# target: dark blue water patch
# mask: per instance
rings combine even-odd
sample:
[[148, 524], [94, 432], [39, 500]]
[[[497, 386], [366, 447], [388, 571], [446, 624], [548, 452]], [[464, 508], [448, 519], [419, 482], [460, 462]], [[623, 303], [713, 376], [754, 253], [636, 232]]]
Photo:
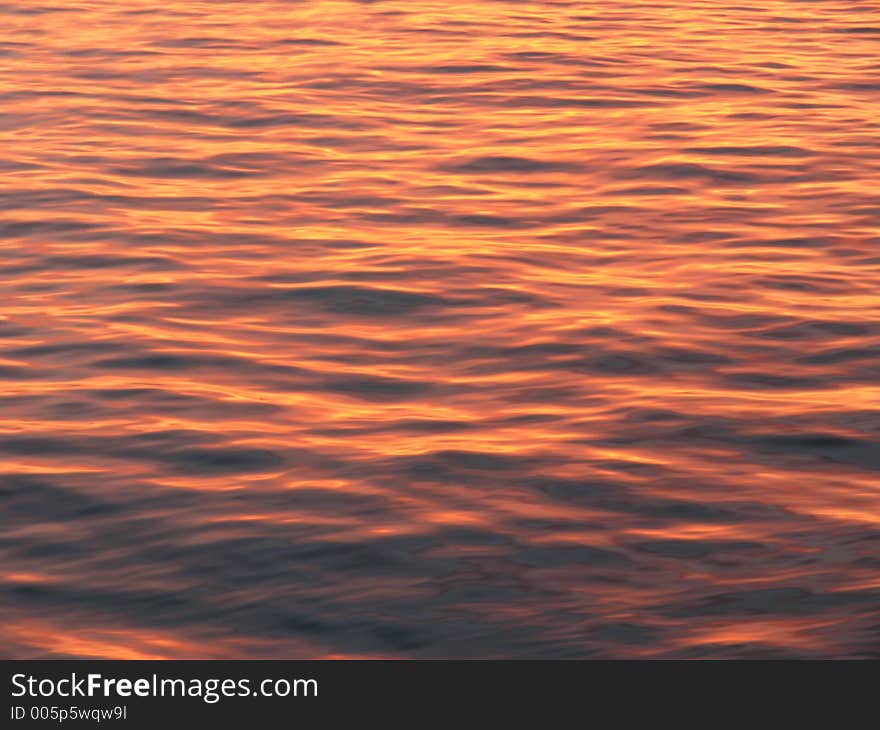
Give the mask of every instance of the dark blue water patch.
[[341, 117], [316, 113], [308, 113], [262, 112], [245, 116], [228, 114], [216, 117], [214, 121], [217, 125], [234, 129], [264, 129], [290, 127], [297, 128], [328, 129], [362, 130], [371, 127], [369, 123], [362, 121], [355, 121]]
[[[490, 284], [482, 287], [461, 287], [457, 292], [456, 304], [463, 307], [472, 307], [476, 310], [485, 309], [497, 309], [506, 313], [511, 305], [526, 305], [532, 308], [538, 308], [557, 307], [557, 303], [547, 297], [538, 295], [530, 292]], [[467, 267], [462, 267], [463, 273], [468, 273]], [[479, 269], [475, 269], [473, 273], [479, 273]]]
[[176, 290], [176, 284], [158, 282], [150, 283], [129, 283], [116, 285], [105, 287], [99, 287], [99, 290], [111, 294], [120, 294], [132, 298], [145, 298], [152, 299], [159, 295], [173, 294]]
[[770, 248], [793, 249], [809, 249], [826, 248], [836, 243], [831, 237], [794, 237], [790, 238], [749, 240], [737, 240], [722, 244], [727, 248]]
[[737, 83], [708, 83], [704, 84], [696, 84], [695, 88], [709, 92], [716, 93], [731, 94], [741, 94], [764, 95], [773, 93], [772, 90], [747, 84]]
[[445, 526], [434, 533], [437, 540], [437, 548], [432, 550], [431, 555], [435, 552], [443, 553], [448, 546], [453, 546], [454, 550], [463, 547], [508, 547], [515, 544], [514, 538], [501, 532], [497, 529], [468, 527], [464, 526]]
[[763, 452], [777, 453], [819, 457], [843, 464], [871, 470], [880, 470], [880, 442], [870, 440], [825, 433], [800, 433], [779, 435], [771, 434], [744, 437], [746, 443]]
[[34, 44], [23, 42], [7, 40], [0, 42], [0, 56], [11, 57], [18, 57], [22, 53], [30, 51], [36, 48]]
[[362, 337], [319, 330], [298, 332], [290, 335], [290, 342], [300, 343], [304, 346], [319, 350], [338, 348], [351, 352], [358, 352], [367, 353], [374, 357], [389, 354], [403, 354], [407, 359], [416, 357], [417, 349], [414, 342], [373, 339], [368, 337]]
[[686, 605], [668, 605], [661, 608], [664, 614], [673, 617], [729, 616], [768, 615], [775, 616], [829, 614], [841, 609], [869, 609], [877, 606], [880, 601], [880, 592], [873, 590], [844, 590], [822, 593], [799, 587], [773, 587], [721, 593]]
[[225, 446], [211, 449], [182, 449], [159, 453], [151, 453], [134, 450], [122, 453], [121, 455], [166, 463], [181, 473], [200, 475], [222, 475], [263, 472], [279, 470], [285, 465], [285, 459], [280, 455], [266, 449], [251, 449]]
[[531, 385], [531, 386], [513, 390], [506, 395], [507, 399], [513, 403], [532, 403], [545, 404], [549, 402], [578, 402], [583, 396], [582, 392], [578, 387], [572, 386], [568, 387]]
[[38, 236], [52, 236], [82, 232], [90, 232], [106, 228], [103, 224], [71, 219], [56, 219], [52, 220], [25, 220], [0, 222], [0, 237], [10, 239]]
[[474, 608], [483, 603], [487, 607], [510, 604], [524, 599], [525, 591], [511, 581], [502, 584], [498, 579], [491, 580], [481, 575], [472, 576], [466, 574], [433, 580], [431, 586], [434, 590], [433, 605], [438, 608], [447, 607], [457, 607], [463, 604]]
[[761, 181], [760, 176], [752, 172], [738, 170], [713, 168], [693, 163], [657, 163], [627, 170], [623, 173], [622, 177], [678, 181], [690, 179], [704, 181], [709, 181], [716, 184], [740, 185], [745, 184], [756, 184]]
[[488, 98], [482, 101], [489, 105], [500, 106], [506, 108], [536, 108], [609, 109], [646, 108], [656, 106], [656, 102], [649, 100], [641, 100], [607, 97], [577, 98], [554, 97], [527, 95], [516, 95], [506, 97], [500, 100], [496, 98]]
[[[266, 530], [261, 534], [229, 534], [232, 525], [222, 523], [195, 531], [189, 539], [178, 539], [171, 541], [157, 539], [142, 547], [134, 557], [142, 563], [163, 563], [192, 576], [202, 575], [209, 581], [225, 585], [231, 590], [275, 583], [296, 582], [309, 579], [311, 572], [320, 565], [308, 566], [306, 562], [315, 557], [308, 552], [311, 545], [320, 553], [319, 546], [326, 544], [315, 537], [301, 544], [296, 541], [301, 537], [295, 532]], [[222, 529], [226, 534], [218, 533]]]
[[444, 165], [442, 169], [455, 172], [466, 173], [494, 173], [498, 172], [527, 174], [536, 173], [559, 172], [567, 172], [579, 170], [579, 166], [572, 163], [552, 161], [547, 161], [511, 156], [485, 156], [458, 163]]
[[517, 62], [517, 64], [534, 62], [543, 66], [549, 63], [564, 65], [590, 67], [601, 67], [618, 65], [622, 61], [613, 58], [605, 59], [594, 57], [586, 57], [576, 54], [568, 54], [560, 52], [530, 50], [528, 51], [518, 51], [503, 53], [501, 57]]
[[[68, 188], [54, 187], [40, 190], [22, 189], [7, 189], [0, 203], [0, 210], [32, 210], [36, 208], [47, 208], [56, 210], [62, 206], [87, 211], [94, 205], [117, 205], [125, 207], [134, 207], [175, 210], [198, 210], [217, 205], [217, 199], [204, 196], [170, 196], [162, 197], [130, 196], [112, 193], [96, 193], [78, 188]], [[0, 172], [4, 166], [0, 161]]]
[[41, 379], [47, 377], [50, 373], [42, 372], [32, 367], [26, 366], [14, 366], [0, 365], [0, 380], [7, 381], [25, 381]]
[[[116, 581], [112, 589], [76, 583], [36, 587], [6, 582], [1, 589], [8, 605], [27, 608], [32, 616], [61, 608], [72, 614], [89, 611], [98, 604], [109, 618], [115, 616], [143, 627], [214, 625], [253, 637], [319, 636], [330, 646], [350, 651], [443, 652], [460, 655], [473, 633], [494, 637], [476, 652], [484, 656], [494, 646], [508, 654], [565, 654], [565, 647], [540, 636], [540, 629], [517, 626], [495, 618], [465, 620], [460, 595], [438, 601], [437, 594], [464, 583], [454, 576], [463, 574], [465, 564], [457, 560], [428, 558], [425, 551], [450, 542], [479, 545], [505, 544], [461, 531], [424, 537], [393, 537], [358, 543], [324, 539], [299, 540], [287, 529], [272, 538], [264, 527], [259, 534], [211, 539], [209, 533], [195, 533], [144, 521], [128, 532], [91, 533], [89, 550], [76, 553], [78, 562], [89, 556], [99, 556], [98, 561], [67, 563], [72, 575], [82, 570], [109, 578], [124, 565], [128, 575], [164, 573], [171, 589], [128, 589]], [[485, 602], [497, 602], [523, 596], [522, 589], [513, 593], [505, 573], [492, 573], [482, 580]], [[359, 589], [377, 580], [390, 581], [389, 587], [410, 585], [406, 595], [396, 598]], [[422, 622], [436, 628], [426, 631], [418, 627]]]
[[789, 275], [781, 274], [772, 276], [753, 278], [752, 281], [756, 287], [786, 291], [804, 291], [830, 293], [842, 293], [850, 288], [850, 284], [839, 278], [803, 275]]
[[333, 312], [370, 317], [402, 315], [409, 315], [425, 309], [449, 306], [453, 301], [442, 296], [409, 291], [342, 285], [326, 285], [328, 286], [305, 287], [274, 292], [272, 296], [278, 299], [285, 299], [294, 302], [299, 301], [315, 305]]
[[161, 52], [142, 49], [133, 49], [109, 48], [106, 47], [102, 48], [74, 48], [58, 51], [63, 55], [72, 58], [86, 58], [92, 60], [110, 61], [118, 59], [128, 60], [128, 59], [162, 55]]
[[0, 274], [8, 277], [28, 273], [50, 272], [59, 270], [66, 271], [82, 271], [121, 268], [143, 269], [154, 271], [171, 271], [183, 268], [179, 263], [169, 258], [158, 256], [136, 256], [123, 254], [115, 255], [97, 255], [63, 256], [48, 256], [36, 259], [27, 259], [17, 265], [0, 267]]
[[[397, 151], [411, 151], [428, 149], [425, 144], [418, 144], [379, 134], [367, 134], [361, 131], [355, 134], [342, 134], [338, 135], [326, 134], [310, 135], [301, 139], [302, 144], [323, 148], [327, 147], [342, 150], [373, 153]], [[458, 188], [464, 194], [474, 194], [467, 192], [462, 188]]]
[[271, 364], [242, 357], [198, 352], [146, 352], [126, 356], [105, 358], [91, 362], [90, 366], [96, 369], [119, 370], [136, 370], [178, 372], [206, 370], [240, 373], [267, 378], [284, 378], [277, 385], [287, 388], [294, 387], [307, 387], [316, 376], [312, 371], [292, 365]]
[[[406, 621], [401, 610], [393, 611], [393, 620], [377, 620], [379, 607], [366, 603], [356, 604], [358, 619], [342, 622], [339, 617], [340, 608], [328, 601], [316, 606], [302, 599], [285, 602], [280, 598], [260, 603], [249, 601], [243, 591], [245, 583], [239, 589], [214, 582], [202, 587], [192, 586], [187, 591], [175, 590], [80, 587], [69, 585], [3, 585], [4, 600], [10, 605], [27, 608], [34, 616], [50, 608], [55, 612], [60, 609], [72, 614], [100, 605], [107, 616], [115, 616], [148, 627], [193, 627], [217, 624], [217, 608], [224, 610], [224, 628], [254, 637], [304, 636], [321, 637], [330, 644], [355, 650], [380, 651], [410, 651], [433, 643], [433, 638], [423, 629]], [[258, 563], [249, 563], [250, 569], [258, 569]], [[290, 599], [285, 590], [280, 597]]]
[[[109, 71], [100, 66], [90, 64], [81, 66], [81, 70], [71, 70], [69, 73], [72, 78], [100, 81], [117, 81], [126, 82], [132, 86], [140, 84], [157, 84], [170, 83], [182, 76], [207, 79], [225, 80], [229, 79], [238, 80], [244, 79], [257, 80], [264, 77], [264, 72], [247, 68], [226, 68], [206, 64], [200, 65], [180, 65], [173, 68], [165, 68], [157, 64], [150, 68], [134, 71]], [[106, 108], [103, 112], [104, 119], [111, 120], [127, 116], [126, 112], [112, 111]]]
[[184, 179], [213, 179], [218, 180], [246, 178], [270, 174], [270, 170], [257, 166], [236, 166], [213, 164], [209, 161], [189, 160], [181, 158], [167, 158], [142, 159], [134, 161], [126, 165], [113, 165], [108, 168], [108, 172], [116, 175], [134, 177]]
[[114, 403], [121, 401], [130, 409], [154, 414], [185, 415], [190, 418], [221, 419], [233, 417], [263, 417], [285, 411], [282, 406], [264, 401], [255, 401], [215, 399], [202, 395], [194, 395], [154, 388], [104, 388], [82, 390], [82, 395], [100, 402]]
[[0, 320], [0, 340], [28, 337], [44, 330], [23, 326], [12, 320]]
[[674, 539], [647, 541], [632, 545], [633, 549], [659, 556], [678, 559], [702, 559], [709, 558], [719, 555], [727, 556], [738, 553], [745, 553], [749, 555], [758, 552], [767, 552], [767, 546], [758, 542], [746, 541], [678, 540]]
[[880, 90], [880, 82], [872, 81], [853, 81], [849, 82], [837, 83], [830, 85], [830, 88], [846, 91], [866, 92], [875, 93]]
[[[433, 261], [429, 259], [418, 258], [413, 260], [395, 257], [393, 261], [380, 263], [381, 268], [339, 272], [336, 276], [347, 281], [387, 281], [412, 280], [418, 278], [429, 280], [440, 280], [453, 276], [463, 277], [473, 275], [481, 277], [491, 276], [497, 272], [491, 266], [444, 261]], [[533, 300], [536, 298], [522, 291], [498, 287], [486, 286], [456, 289], [457, 293], [472, 294], [476, 296], [504, 293], [512, 302], [515, 298]], [[314, 275], [309, 272], [302, 272], [297, 274], [280, 276], [278, 280], [286, 279], [291, 283], [295, 283], [296, 277], [301, 282], [314, 281]]]
[[720, 146], [690, 147], [683, 150], [685, 152], [704, 155], [717, 156], [752, 157], [793, 157], [797, 158], [813, 156], [819, 153], [801, 147], [780, 145], [774, 146]]
[[790, 340], [815, 339], [828, 339], [842, 337], [866, 337], [878, 331], [878, 327], [873, 323], [846, 322], [815, 320], [803, 320], [768, 328], [762, 331], [751, 333], [755, 336], [771, 339]]
[[616, 482], [554, 478], [532, 477], [519, 482], [520, 486], [539, 491], [553, 499], [568, 503], [591, 505], [610, 494], [614, 494], [621, 490], [622, 486]]
[[58, 13], [71, 13], [82, 12], [82, 8], [76, 7], [52, 6], [47, 5], [41, 6], [27, 6], [5, 4], [0, 4], [0, 14], [30, 16], [35, 16]]
[[660, 361], [675, 366], [691, 368], [705, 366], [715, 366], [729, 364], [735, 362], [731, 357], [711, 350], [702, 350], [671, 346], [652, 349], [654, 356]]
[[504, 426], [514, 426], [523, 425], [544, 424], [565, 421], [566, 417], [562, 415], [553, 413], [537, 413], [527, 413], [492, 419], [488, 419], [482, 423], [487, 427]]
[[828, 424], [849, 432], [857, 432], [869, 438], [880, 437], [880, 409], [862, 408], [846, 408], [844, 404], [840, 404], [838, 409], [825, 412], [825, 416]]
[[394, 400], [425, 395], [435, 388], [436, 384], [425, 381], [375, 376], [339, 376], [325, 378], [313, 387], [317, 389], [345, 395], [354, 395], [362, 398], [378, 400]]
[[656, 498], [638, 498], [633, 491], [629, 503], [619, 500], [602, 504], [602, 508], [642, 515], [652, 519], [691, 522], [740, 523], [786, 519], [793, 519], [794, 515], [787, 514], [784, 509], [758, 503], [736, 502], [717, 504], [702, 502]]
[[157, 354], [146, 354], [142, 356], [115, 358], [111, 358], [95, 361], [93, 365], [100, 368], [117, 369], [141, 369], [167, 371], [185, 370], [197, 366], [197, 361], [193, 358], [183, 356], [155, 353]]
[[[43, 166], [38, 164], [16, 160], [6, 159], [0, 159], [0, 172], [17, 172], [41, 169]], [[15, 198], [15, 193], [11, 191], [9, 193], [5, 192], [3, 201], [0, 201], [0, 209], [6, 210], [10, 209], [9, 200]], [[5, 55], [0, 50], [0, 56]], [[26, 205], [21, 207], [26, 209]]]
[[171, 38], [161, 39], [153, 41], [153, 45], [164, 48], [206, 48], [214, 50], [239, 50], [248, 45], [244, 43], [230, 38], [219, 37], [203, 36], [199, 37]]
[[851, 26], [840, 28], [832, 29], [831, 32], [840, 34], [855, 35], [880, 35], [880, 26]]
[[[707, 230], [698, 230], [679, 234], [671, 239], [671, 242], [678, 243], [701, 243], [732, 240], [733, 234], [727, 232]], [[702, 301], [707, 297], [714, 296], [710, 293], [706, 292], [683, 292], [680, 296], [683, 298], [696, 298]], [[702, 215], [700, 218], [695, 220], [702, 220]]]
[[[166, 108], [153, 108], [139, 109], [136, 116], [139, 119], [145, 120], [150, 119], [167, 120], [191, 124], [220, 125], [222, 120], [215, 115], [204, 111], [199, 111], [192, 109], [168, 107]], [[159, 103], [157, 100], [141, 100], [141, 103], [152, 104]]]
[[[45, 538], [37, 542], [30, 543], [24, 540], [18, 542], [7, 551], [15, 564], [22, 565], [31, 560], [37, 561], [48, 560], [55, 566], [61, 566], [87, 557], [89, 551], [86, 547], [71, 540]], [[84, 519], [82, 514], [78, 514], [79, 521], [87, 525], [88, 521]], [[29, 520], [33, 524], [39, 524], [39, 518]], [[5, 547], [4, 541], [0, 541], [0, 546]], [[51, 515], [51, 510], [46, 514]]]
[[522, 229], [538, 227], [542, 224], [538, 220], [521, 217], [478, 213], [464, 214], [454, 214], [443, 210], [432, 208], [401, 208], [394, 212], [373, 212], [365, 211], [358, 214], [357, 218], [367, 222], [388, 225], [435, 225], [445, 227], [475, 228]]
[[465, 421], [433, 419], [417, 420], [408, 419], [410, 420], [399, 420], [382, 427], [393, 430], [406, 431], [417, 433], [444, 433], [464, 431], [473, 429], [478, 427], [477, 424]]
[[[694, 89], [670, 87], [640, 87], [638, 88], [629, 88], [626, 90], [630, 93], [652, 97], [669, 98], [692, 98], [704, 96], [703, 92]], [[655, 139], [660, 137], [654, 136]]]
[[429, 420], [415, 420], [409, 419], [389, 422], [376, 425], [340, 426], [322, 426], [310, 428], [308, 431], [311, 435], [338, 438], [359, 438], [359, 437], [392, 432], [397, 433], [422, 434], [427, 433], [455, 433], [478, 429], [480, 424], [461, 421]]
[[195, 431], [162, 431], [128, 436], [106, 437], [69, 437], [48, 435], [10, 436], [0, 438], [0, 452], [15, 455], [39, 456], [43, 458], [90, 457], [105, 459], [127, 459], [165, 466], [181, 473], [207, 476], [275, 471], [282, 468], [287, 460], [282, 455], [266, 449], [239, 447], [226, 444], [203, 445], [217, 440], [217, 436]]
[[451, 450], [432, 453], [432, 458], [439, 461], [459, 468], [479, 470], [507, 470], [519, 467], [524, 462], [524, 457], [502, 454], [465, 451], [455, 451]]
[[825, 377], [818, 377], [787, 375], [781, 375], [763, 372], [741, 372], [721, 376], [728, 386], [734, 388], [753, 390], [824, 390], [836, 388], [838, 383]]
[[666, 196], [685, 195], [690, 193], [690, 189], [681, 187], [665, 186], [642, 186], [625, 188], [604, 192], [603, 195], [612, 196]]
[[305, 485], [292, 489], [277, 491], [249, 490], [230, 494], [227, 500], [228, 508], [233, 510], [233, 517], [238, 509], [243, 510], [252, 509], [257, 506], [262, 509], [288, 514], [303, 513], [337, 516], [344, 514], [356, 516], [386, 516], [394, 513], [394, 505], [389, 499], [381, 495], [341, 491]]
[[586, 372], [599, 375], [615, 375], [619, 374], [636, 375], [656, 375], [663, 371], [662, 365], [648, 355], [624, 351], [609, 351], [592, 357], [588, 357], [568, 366], [573, 370], [579, 372]]
[[817, 365], [837, 364], [855, 361], [880, 359], [880, 344], [875, 346], [859, 347], [839, 347], [830, 349], [800, 358], [799, 361], [806, 364]]
[[181, 592], [129, 589], [120, 586], [112, 589], [68, 584], [14, 584], [0, 587], [5, 600], [10, 605], [26, 608], [33, 612], [51, 609], [56, 616], [59, 610], [68, 613], [93, 610], [94, 606], [101, 606], [108, 615], [127, 617], [143, 625], [156, 627], [188, 624], [210, 618], [210, 606], [194, 595]]
[[609, 622], [595, 627], [590, 630], [588, 636], [595, 641], [627, 645], [652, 645], [657, 643], [661, 640], [663, 633], [661, 629], [651, 626], [626, 622]]
[[530, 567], [551, 569], [572, 566], [619, 567], [631, 562], [625, 554], [611, 550], [591, 546], [558, 544], [545, 544], [540, 546], [519, 549], [513, 554], [512, 560]]
[[432, 576], [444, 575], [462, 567], [458, 560], [447, 558], [428, 558], [425, 553], [444, 541], [441, 535], [424, 534], [383, 537], [353, 542], [340, 539], [312, 539], [306, 542], [291, 542], [282, 547], [278, 546], [271, 548], [272, 559], [286, 565], [319, 568], [325, 580], [336, 580], [347, 573], [371, 576], [389, 575], [398, 577], [413, 576], [426, 579]]
[[[581, 480], [535, 476], [516, 482], [516, 486], [536, 491], [556, 502], [588, 509], [632, 515], [652, 522], [661, 521], [703, 522], [725, 524], [790, 520], [795, 518], [783, 509], [758, 503], [738, 501], [715, 503], [704, 498], [700, 501], [668, 498], [653, 494], [646, 484], [585, 479]], [[657, 475], [670, 480], [675, 478], [668, 475]], [[695, 483], [691, 489], [703, 491]]]
[[295, 196], [296, 200], [320, 205], [331, 210], [343, 210], [361, 208], [369, 209], [380, 208], [391, 208], [404, 202], [402, 199], [377, 195], [341, 195], [338, 191], [316, 192], [305, 192]]
[[511, 67], [492, 64], [441, 64], [439, 65], [412, 67], [398, 67], [390, 69], [399, 71], [419, 73], [436, 74], [472, 74], [495, 73], [506, 73], [516, 70]]
[[485, 484], [487, 479], [497, 475], [520, 471], [533, 465], [536, 460], [530, 457], [467, 451], [457, 451], [451, 450], [410, 457], [403, 457], [391, 460], [382, 468], [394, 474], [417, 480], [444, 483], [458, 483]]
[[449, 225], [468, 228], [484, 228], [515, 229], [533, 226], [536, 224], [521, 219], [508, 216], [504, 216], [485, 214], [475, 214], [454, 215], [448, 218], [446, 222]]
[[600, 534], [609, 530], [608, 524], [598, 520], [589, 519], [582, 517], [571, 516], [556, 518], [516, 517], [505, 520], [503, 524], [513, 531], [526, 531], [532, 534], [539, 534], [548, 535], [556, 533], [577, 531], [585, 533]]
[[44, 413], [48, 420], [75, 421], [97, 420], [106, 415], [106, 411], [95, 403], [81, 399], [54, 400], [48, 399], [48, 401], [34, 406], [35, 411]]
[[85, 520], [98, 516], [113, 516], [119, 514], [123, 508], [119, 503], [95, 497], [81, 491], [64, 487], [34, 476], [7, 474], [0, 477], [0, 503], [5, 514], [16, 521], [19, 525], [56, 521], [60, 522]]
[[614, 349], [593, 343], [542, 342], [524, 346], [468, 346], [460, 350], [458, 361], [471, 364], [466, 367], [467, 372], [480, 374], [506, 372], [557, 371], [586, 372], [598, 375], [628, 374], [635, 375], [652, 375], [664, 371], [664, 361], [649, 350], [643, 351]]

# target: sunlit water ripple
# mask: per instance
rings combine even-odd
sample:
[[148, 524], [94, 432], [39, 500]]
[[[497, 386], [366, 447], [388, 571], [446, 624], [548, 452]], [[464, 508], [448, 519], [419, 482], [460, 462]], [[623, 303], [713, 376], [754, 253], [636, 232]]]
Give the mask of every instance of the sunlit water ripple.
[[0, 507], [0, 604], [6, 657], [776, 657], [880, 656], [880, 154], [880, 3], [831, 0], [628, 2], [182, 0], [11, 0], [0, 5], [0, 287]]

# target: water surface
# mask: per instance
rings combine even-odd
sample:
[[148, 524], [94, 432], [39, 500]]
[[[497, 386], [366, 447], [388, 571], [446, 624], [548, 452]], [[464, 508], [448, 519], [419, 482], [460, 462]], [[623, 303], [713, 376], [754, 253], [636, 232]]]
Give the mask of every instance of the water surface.
[[0, 624], [8, 657], [207, 658], [411, 657], [863, 657], [880, 655], [880, 121], [880, 4], [837, 0], [625, 2], [230, 0], [10, 0], [0, 5], [0, 508]]

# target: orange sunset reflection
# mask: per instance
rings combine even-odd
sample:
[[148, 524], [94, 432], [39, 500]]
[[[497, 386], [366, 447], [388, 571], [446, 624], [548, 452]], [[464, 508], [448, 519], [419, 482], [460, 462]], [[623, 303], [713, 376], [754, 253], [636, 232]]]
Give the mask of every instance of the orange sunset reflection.
[[0, 313], [0, 494], [4, 507], [1, 602], [12, 657], [168, 658], [487, 657], [876, 657], [880, 442], [880, 198], [876, 22], [851, 3], [771, 0], [753, 8], [723, 0], [600, 2], [257, 0], [250, 2], [111, 0], [11, 2], [0, 7], [2, 306]]

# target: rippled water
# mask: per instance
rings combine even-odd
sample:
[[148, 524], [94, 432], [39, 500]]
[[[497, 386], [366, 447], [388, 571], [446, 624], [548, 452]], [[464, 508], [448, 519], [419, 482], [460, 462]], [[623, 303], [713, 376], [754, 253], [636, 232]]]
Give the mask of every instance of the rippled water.
[[0, 286], [0, 459], [0, 604], [6, 657], [741, 657], [880, 656], [880, 3], [770, 0], [754, 7], [726, 0], [664, 2], [384, 1], [11, 0], [0, 5]]

